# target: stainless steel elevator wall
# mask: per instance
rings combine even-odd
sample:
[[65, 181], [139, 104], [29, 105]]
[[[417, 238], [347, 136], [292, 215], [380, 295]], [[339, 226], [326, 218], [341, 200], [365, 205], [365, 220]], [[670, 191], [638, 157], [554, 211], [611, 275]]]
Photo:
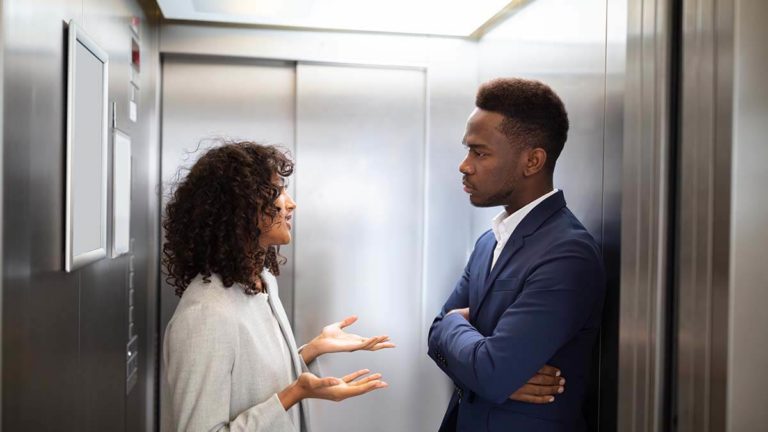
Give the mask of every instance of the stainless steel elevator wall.
[[[397, 69], [299, 63], [297, 74], [297, 169], [296, 270], [295, 332], [298, 341], [309, 341], [325, 325], [353, 314], [361, 318], [349, 331], [365, 335], [388, 334], [397, 345], [396, 349], [324, 356], [319, 361], [324, 372], [332, 376], [342, 376], [363, 368], [382, 373], [392, 387], [338, 404], [321, 401], [314, 403], [313, 418], [314, 431], [350, 430], [350, 424], [371, 432], [422, 430], [421, 415], [436, 416], [437, 412], [425, 413], [419, 403], [433, 391], [420, 377], [419, 371], [431, 366], [429, 359], [422, 355], [423, 334], [420, 330], [423, 292], [426, 126], [426, 75], [422, 69]], [[371, 413], [387, 421], [372, 421]]]
[[[2, 5], [3, 95], [3, 245], [2, 426], [3, 430], [92, 431], [135, 431], [152, 429], [154, 422], [154, 310], [157, 274], [157, 219], [158, 147], [156, 117], [158, 32], [155, 7], [143, 8], [137, 0], [71, 0], [54, 2], [37, 0], [4, 0]], [[107, 258], [68, 274], [63, 271], [64, 230], [65, 42], [65, 24], [72, 19], [109, 54], [109, 100], [117, 104], [116, 126], [131, 136], [134, 162], [131, 216], [134, 245], [131, 254], [114, 259]], [[127, 289], [131, 255], [133, 255], [135, 293], [135, 331], [139, 336], [139, 381], [126, 397], [126, 344], [128, 340]], [[129, 121], [131, 42], [130, 17], [141, 17], [140, 38], [142, 57], [137, 123]]]

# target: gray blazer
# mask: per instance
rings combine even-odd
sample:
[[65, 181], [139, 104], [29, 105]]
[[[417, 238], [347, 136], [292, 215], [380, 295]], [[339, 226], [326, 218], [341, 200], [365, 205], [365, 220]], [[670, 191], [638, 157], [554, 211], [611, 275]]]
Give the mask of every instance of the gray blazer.
[[309, 368], [299, 355], [290, 325], [278, 295], [277, 283], [273, 275], [266, 270], [261, 274], [267, 285], [267, 294], [246, 295], [239, 284], [225, 289], [219, 276], [212, 275], [209, 283], [204, 283], [201, 276], [194, 279], [185, 291], [165, 333], [163, 348], [164, 375], [167, 385], [162, 409], [163, 431], [211, 431], [308, 432], [308, 404], [304, 400], [286, 412], [276, 395], [295, 380], [301, 371], [311, 371], [319, 376], [315, 362]]

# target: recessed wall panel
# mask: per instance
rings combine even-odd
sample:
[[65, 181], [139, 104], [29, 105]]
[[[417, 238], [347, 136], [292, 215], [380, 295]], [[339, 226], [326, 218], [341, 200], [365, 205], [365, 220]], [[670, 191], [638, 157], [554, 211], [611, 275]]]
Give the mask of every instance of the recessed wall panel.
[[363, 368], [382, 373], [391, 387], [339, 404], [315, 400], [313, 408], [313, 427], [318, 432], [346, 430], [353, 424], [369, 432], [421, 430], [418, 421], [423, 415], [419, 401], [430, 383], [419, 380], [419, 368], [429, 360], [423, 353], [421, 305], [424, 221], [425, 130], [425, 72], [418, 69], [399, 69], [299, 63], [297, 71], [297, 86], [296, 267], [295, 328], [298, 344], [310, 340], [327, 324], [356, 313], [360, 320], [347, 330], [366, 336], [388, 334], [397, 345], [397, 349], [347, 354], [330, 354], [320, 359], [324, 374], [339, 377]]

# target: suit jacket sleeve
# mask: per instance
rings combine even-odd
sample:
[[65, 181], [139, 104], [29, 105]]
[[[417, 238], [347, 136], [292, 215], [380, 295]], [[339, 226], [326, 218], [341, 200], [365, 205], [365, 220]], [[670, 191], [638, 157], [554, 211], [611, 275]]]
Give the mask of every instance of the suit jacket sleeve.
[[275, 394], [230, 419], [231, 372], [237, 349], [237, 325], [231, 317], [220, 311], [206, 305], [197, 305], [174, 319], [165, 338], [166, 367], [169, 387], [171, 394], [174, 426], [176, 431], [210, 431], [297, 432], [297, 428]]
[[428, 354], [438, 366], [445, 373], [458, 385], [462, 385], [459, 379], [450, 370], [446, 368], [446, 360], [435, 344], [436, 340], [433, 336], [434, 330], [451, 310], [465, 308], [469, 306], [469, 281], [471, 276], [470, 271], [475, 255], [474, 249], [470, 256], [468, 263], [454, 289], [438, 315], [434, 320], [430, 328], [428, 339]]
[[593, 246], [585, 241], [569, 240], [554, 246], [532, 272], [526, 281], [519, 296], [501, 316], [492, 334], [485, 337], [458, 314], [451, 314], [434, 323], [430, 336], [430, 347], [446, 359], [443, 369], [481, 397], [496, 403], [502, 403], [521, 386], [585, 325], [592, 313], [600, 306], [604, 285], [601, 259]]

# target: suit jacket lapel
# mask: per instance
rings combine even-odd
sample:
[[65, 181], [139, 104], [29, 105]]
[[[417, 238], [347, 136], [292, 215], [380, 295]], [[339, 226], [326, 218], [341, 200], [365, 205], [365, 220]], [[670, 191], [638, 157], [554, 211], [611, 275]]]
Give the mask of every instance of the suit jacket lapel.
[[479, 289], [470, 289], [470, 316], [474, 316], [473, 312], [477, 310], [479, 303], [485, 294], [485, 288], [489, 273], [493, 257], [493, 252], [497, 244], [493, 235], [489, 235], [482, 243], [478, 244], [478, 249], [473, 269], [472, 269], [474, 281], [471, 281], [473, 285], [479, 287]]
[[[507, 243], [504, 247], [496, 263], [488, 276], [480, 287], [479, 297], [477, 303], [476, 311], [469, 310], [473, 317], [478, 313], [491, 286], [511, 259], [524, 245], [526, 237], [536, 232], [543, 223], [566, 205], [562, 191], [559, 191], [543, 201], [529, 212], [514, 231]], [[491, 248], [491, 257], [493, 252]]]

